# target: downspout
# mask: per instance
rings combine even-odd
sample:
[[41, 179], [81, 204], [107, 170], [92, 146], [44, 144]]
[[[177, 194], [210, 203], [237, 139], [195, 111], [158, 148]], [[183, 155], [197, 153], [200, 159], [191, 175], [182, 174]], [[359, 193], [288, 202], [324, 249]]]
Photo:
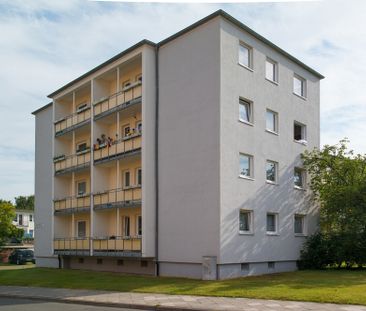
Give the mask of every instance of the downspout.
[[159, 240], [158, 236], [159, 232], [159, 172], [158, 157], [159, 135], [159, 44], [157, 44], [155, 48], [155, 77], [156, 81], [155, 98], [155, 192], [156, 190], [155, 199], [155, 250], [156, 276], [160, 276], [159, 257]]

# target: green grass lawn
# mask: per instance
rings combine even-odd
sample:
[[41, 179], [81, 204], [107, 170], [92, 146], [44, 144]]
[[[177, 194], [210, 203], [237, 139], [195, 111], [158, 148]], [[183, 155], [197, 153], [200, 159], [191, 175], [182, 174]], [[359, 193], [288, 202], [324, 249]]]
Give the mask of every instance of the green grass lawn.
[[12, 285], [69, 288], [108, 290], [130, 292], [139, 292], [192, 295], [239, 297], [305, 301], [324, 302], [366, 305], [366, 270], [357, 271], [337, 270], [315, 271], [302, 271], [220, 281], [205, 281], [176, 278], [160, 278], [141, 276], [134, 276], [115, 273], [96, 272], [72, 270], [64, 270], [39, 268], [32, 269], [0, 270], [0, 285]]

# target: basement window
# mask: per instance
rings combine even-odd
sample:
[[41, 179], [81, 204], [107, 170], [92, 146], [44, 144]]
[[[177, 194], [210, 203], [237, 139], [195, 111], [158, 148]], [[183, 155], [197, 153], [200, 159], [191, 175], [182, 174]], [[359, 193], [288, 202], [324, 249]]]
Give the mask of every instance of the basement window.
[[83, 264], [84, 262], [84, 258], [78, 258], [78, 262], [79, 264]]
[[101, 265], [102, 263], [103, 265], [103, 259], [99, 258], [97, 260], [97, 264]]
[[141, 262], [141, 267], [148, 267], [148, 261], [144, 260], [142, 261]]
[[117, 260], [117, 266], [123, 266], [124, 264], [124, 260]]

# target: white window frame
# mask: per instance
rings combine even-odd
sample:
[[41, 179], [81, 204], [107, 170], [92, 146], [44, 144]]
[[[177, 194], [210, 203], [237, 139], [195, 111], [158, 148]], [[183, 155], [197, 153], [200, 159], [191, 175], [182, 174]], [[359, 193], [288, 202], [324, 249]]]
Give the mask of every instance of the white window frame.
[[[253, 210], [241, 209], [240, 208], [239, 215], [239, 234], [242, 235], [252, 235], [254, 231], [253, 228], [254, 221]], [[240, 217], [242, 213], [245, 213], [249, 215], [249, 230], [241, 230], [240, 227]]]
[[[301, 98], [306, 99], [307, 95], [307, 83], [306, 79], [296, 74], [294, 74], [293, 79], [293, 94], [300, 97]], [[295, 87], [295, 80], [297, 80], [301, 82], [301, 92], [300, 94], [296, 92]]]
[[131, 80], [129, 79], [122, 82], [122, 90], [123, 90], [131, 86]]
[[[266, 182], [270, 184], [276, 184], [274, 185], [278, 184], [278, 162], [271, 160], [266, 160], [265, 170], [266, 178]], [[267, 178], [267, 164], [270, 163], [274, 164], [275, 168], [275, 179], [276, 180], [272, 181], [268, 179]]]
[[138, 73], [140, 74], [136, 75], [135, 80], [137, 82], [143, 83], [142, 82], [142, 73]]
[[[279, 235], [279, 214], [275, 212], [267, 212], [266, 215], [266, 234], [269, 235]], [[268, 231], [268, 227], [267, 218], [269, 215], [273, 215], [275, 218], [275, 231]]]
[[[125, 138], [130, 137], [132, 134], [132, 132], [130, 124], [126, 124], [122, 125], [122, 137]], [[129, 128], [129, 134], [126, 135], [125, 133], [125, 129], [126, 129]]]
[[[294, 188], [296, 189], [305, 190], [306, 188], [306, 172], [304, 168], [298, 167], [294, 167], [294, 174], [293, 178], [294, 182]], [[295, 174], [296, 170], [300, 171], [301, 173], [300, 177], [301, 175], [302, 186], [299, 186], [295, 184]]]
[[[266, 109], [266, 114], [265, 118], [266, 122], [266, 131], [271, 133], [274, 134], [278, 135], [279, 131], [279, 119], [278, 112], [274, 111], [270, 109]], [[274, 130], [269, 128], [268, 129], [267, 122], [267, 114], [270, 113], [274, 116]]]
[[[252, 101], [243, 98], [239, 98], [239, 121], [246, 124], [251, 125], [255, 124], [254, 123], [254, 113], [253, 106], [254, 106]], [[248, 105], [249, 109], [249, 119], [248, 121], [241, 118], [240, 113], [240, 107], [243, 106], [245, 107], [245, 105]]]
[[[142, 120], [138, 120], [140, 121], [136, 121], [135, 126], [135, 132], [139, 134], [143, 133], [142, 132]], [[141, 125], [141, 130], [137, 129], [139, 128], [139, 125]]]
[[[86, 140], [82, 140], [84, 141], [80, 141], [76, 143], [76, 153], [81, 153], [88, 149], [88, 145]], [[84, 144], [86, 145], [84, 150], [82, 150], [78, 151], [81, 144], [82, 145]]]
[[[275, 61], [267, 57], [265, 63], [265, 79], [276, 84], [278, 84], [278, 62]], [[273, 71], [275, 71], [271, 74], [273, 74], [273, 79], [268, 77], [267, 74], [267, 63], [269, 63], [273, 65]]]
[[[239, 153], [239, 177], [242, 178], [252, 180], [254, 180], [254, 160], [253, 156], [245, 153]], [[241, 174], [240, 160], [242, 156], [248, 157], [249, 171], [249, 176]]]
[[[306, 236], [307, 234], [306, 217], [306, 215], [304, 214], [300, 214], [296, 213], [298, 214], [294, 214], [294, 219], [293, 217], [294, 223], [294, 232], [295, 236]], [[301, 217], [302, 219], [302, 231], [301, 233], [297, 232], [296, 231], [296, 217]]]
[[[87, 221], [85, 220], [78, 220], [76, 224], [76, 234], [77, 238], [82, 239], [87, 237]], [[80, 236], [79, 233], [79, 224], [81, 223], [85, 223], [85, 232], [84, 236]]]
[[[83, 179], [84, 180], [80, 180], [76, 181], [76, 196], [85, 196], [87, 193], [88, 183], [87, 185], [87, 180]], [[79, 192], [79, 184], [82, 184], [80, 183], [85, 183], [85, 192], [81, 194]]]
[[[253, 71], [253, 48], [247, 44], [241, 41], [239, 42], [238, 53], [238, 64], [243, 67], [251, 71]], [[241, 49], [242, 47], [248, 50], [248, 64], [245, 64], [240, 61], [240, 57]]]
[[[293, 138], [294, 142], [301, 143], [299, 144], [307, 145], [307, 126], [304, 124], [295, 120], [294, 122], [293, 129]], [[300, 126], [301, 128], [301, 134], [302, 138], [299, 140], [295, 139], [295, 126]]]

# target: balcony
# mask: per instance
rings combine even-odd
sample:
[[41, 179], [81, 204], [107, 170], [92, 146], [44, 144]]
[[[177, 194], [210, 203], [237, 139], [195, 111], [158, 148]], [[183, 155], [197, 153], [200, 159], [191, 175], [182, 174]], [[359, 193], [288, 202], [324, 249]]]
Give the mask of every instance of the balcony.
[[55, 121], [55, 137], [57, 137], [74, 130], [89, 123], [91, 118], [91, 115], [90, 106], [85, 106], [74, 113], [59, 120]]
[[108, 97], [103, 98], [94, 103], [94, 120], [96, 120], [113, 113], [127, 108], [135, 104], [141, 103], [142, 93], [142, 86], [141, 81], [136, 81], [136, 82], [125, 88], [121, 91], [114, 94]]
[[69, 172], [81, 170], [90, 166], [91, 155], [90, 152], [90, 148], [88, 148], [73, 155], [65, 156], [66, 155], [61, 155], [54, 157], [54, 165], [55, 175], [59, 175], [64, 174]]
[[55, 199], [54, 202], [54, 213], [55, 215], [60, 214], [67, 214], [79, 212], [85, 212], [90, 210], [91, 198], [90, 194], [84, 194], [86, 195], [73, 196], [60, 199]]
[[115, 189], [107, 191], [100, 193], [94, 194], [94, 210], [98, 210], [114, 208], [133, 207], [141, 206], [141, 199], [142, 195], [141, 190], [141, 186], [138, 186], [125, 189]]
[[94, 163], [96, 164], [118, 159], [129, 156], [135, 155], [141, 153], [141, 142], [142, 144], [141, 132], [138, 132], [129, 136], [109, 143], [105, 143], [101, 145], [95, 146], [94, 153]]
[[141, 257], [141, 237], [137, 236], [138, 237], [129, 237], [113, 236], [108, 237], [100, 238], [93, 238], [93, 254], [100, 256], [117, 256], [124, 257], [122, 256], [133, 257]]
[[54, 252], [55, 254], [64, 255], [73, 255], [88, 256], [90, 255], [90, 251], [92, 239], [88, 237], [80, 238], [76, 237], [72, 237], [70, 238], [55, 238], [53, 244], [54, 248]]

